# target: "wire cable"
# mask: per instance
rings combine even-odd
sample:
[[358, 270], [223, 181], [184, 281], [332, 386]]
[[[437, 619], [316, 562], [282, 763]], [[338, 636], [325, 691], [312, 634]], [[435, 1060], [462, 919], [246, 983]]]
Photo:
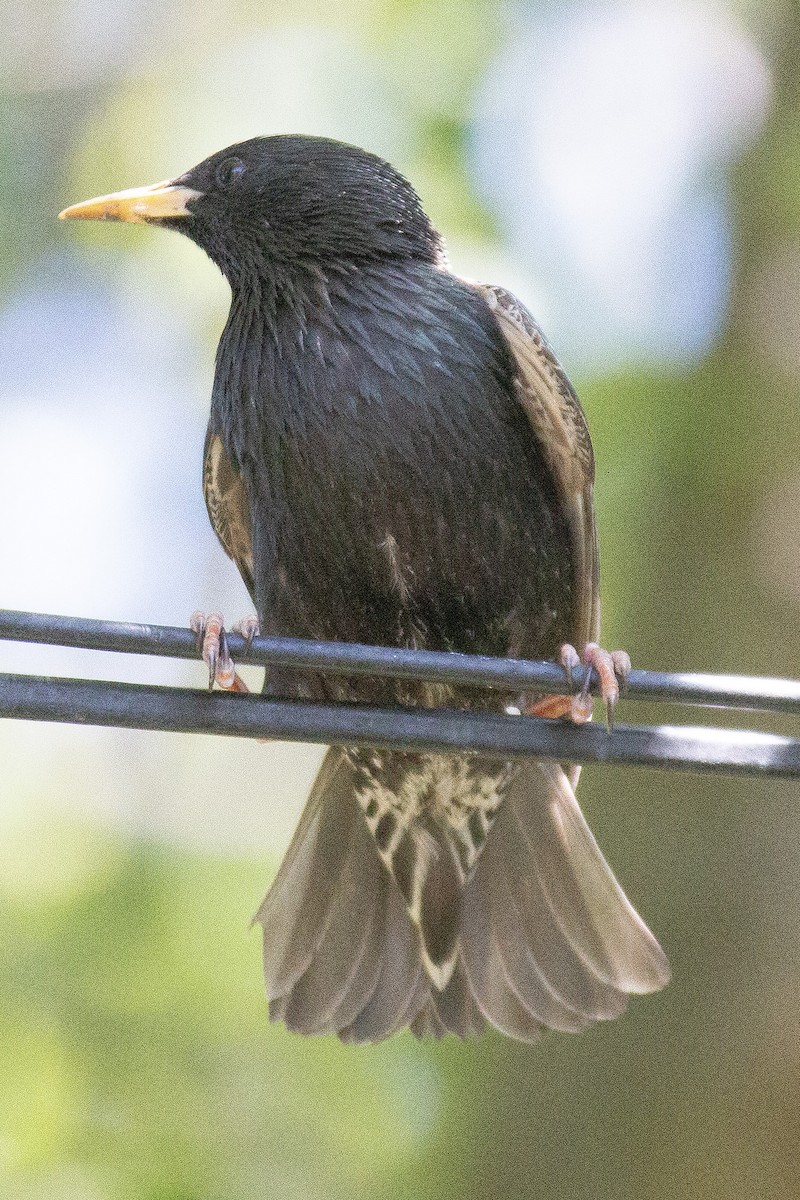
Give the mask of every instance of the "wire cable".
[[[440, 709], [378, 708], [364, 705], [320, 704], [272, 699], [268, 697], [105, 681], [0, 674], [0, 717], [18, 719], [326, 743], [353, 744], [414, 751], [470, 752], [510, 759], [538, 756], [561, 761], [800, 777], [800, 739], [758, 731], [672, 726], [617, 725], [611, 733], [602, 724], [582, 725], [525, 716]], [[340, 674], [389, 676], [522, 692], [563, 693], [569, 690], [564, 670], [554, 664], [282, 638], [256, 638], [249, 648], [242, 637], [231, 633], [228, 646], [237, 661]], [[199, 656], [195, 635], [188, 629], [111, 622], [0, 610], [0, 639], [82, 648], [193, 659]], [[794, 681], [728, 676], [632, 671], [628, 691], [631, 698], [709, 706], [800, 713], [800, 684]], [[581, 687], [587, 672], [575, 671], [573, 691]], [[598, 684], [592, 672], [589, 686]]]
[[[255, 637], [249, 647], [240, 634], [225, 633], [233, 659], [243, 664], [292, 666], [295, 670], [337, 674], [383, 676], [543, 694], [558, 694], [582, 690], [587, 668], [576, 668], [571, 690], [562, 667], [553, 663], [361, 645], [290, 638]], [[198, 658], [197, 637], [187, 628], [124, 623], [5, 610], [0, 610], [0, 639], [98, 650], [189, 659]], [[632, 669], [628, 679], [626, 698], [800, 715], [800, 682], [781, 679], [702, 673], [667, 673]], [[596, 672], [590, 671], [590, 691], [598, 692]]]

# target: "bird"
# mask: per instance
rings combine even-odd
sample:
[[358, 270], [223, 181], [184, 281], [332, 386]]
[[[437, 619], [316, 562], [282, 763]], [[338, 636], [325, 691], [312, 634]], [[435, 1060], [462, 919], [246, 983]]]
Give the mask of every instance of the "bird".
[[[445, 246], [411, 184], [387, 160], [327, 137], [286, 135], [255, 138], [227, 147], [175, 178], [73, 204], [60, 217], [138, 222], [179, 231], [204, 251], [230, 284], [231, 304], [217, 353], [202, 471], [204, 496], [212, 526], [251, 595], [262, 634], [559, 661], [570, 671], [581, 661], [596, 666], [610, 714], [631, 660], [600, 649], [598, 555], [593, 494], [595, 457], [579, 398], [526, 306], [504, 288], [463, 279], [449, 266]], [[328, 750], [277, 876], [254, 920], [261, 924], [269, 1016], [299, 1034], [334, 1034], [347, 1043], [376, 1042], [409, 1027], [416, 1037], [477, 1034], [490, 1027], [522, 1042], [535, 1042], [545, 1030], [578, 1031], [624, 1012], [630, 994], [656, 992], [670, 979], [667, 957], [608, 867], [574, 797], [579, 768], [535, 759], [514, 762], [477, 755], [333, 746]], [[264, 690], [283, 699], [501, 710], [521, 699], [525, 713], [587, 719], [589, 697], [524, 697], [403, 680], [325, 677], [271, 668]]]

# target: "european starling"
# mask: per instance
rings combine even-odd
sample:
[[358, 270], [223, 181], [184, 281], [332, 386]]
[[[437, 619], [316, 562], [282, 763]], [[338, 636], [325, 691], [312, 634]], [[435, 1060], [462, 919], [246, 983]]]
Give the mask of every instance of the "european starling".
[[[578, 399], [534, 320], [519, 301], [501, 287], [470, 283], [449, 270], [442, 242], [409, 183], [384, 160], [357, 148], [313, 136], [255, 138], [221, 151], [172, 181], [99, 198], [67, 209], [61, 216], [146, 222], [180, 230], [205, 251], [229, 281], [233, 301], [218, 351], [202, 476], [211, 523], [253, 597], [261, 630], [271, 634], [537, 659], [590, 660], [600, 668], [609, 705], [626, 662], [598, 650], [599, 604], [591, 441]], [[605, 862], [574, 798], [577, 770], [535, 760], [520, 764], [477, 757], [331, 747], [274, 884], [259, 910], [270, 1015], [300, 1033], [334, 1033], [347, 1042], [376, 1041], [409, 1026], [416, 1035], [469, 1034], [489, 1024], [518, 1039], [532, 1042], [544, 1027], [573, 1031], [623, 1012], [629, 993], [649, 993], [668, 982], [668, 961]], [[270, 671], [266, 688], [281, 697], [500, 709], [519, 698], [394, 681], [313, 677]], [[564, 713], [570, 700], [528, 700], [528, 712]]]

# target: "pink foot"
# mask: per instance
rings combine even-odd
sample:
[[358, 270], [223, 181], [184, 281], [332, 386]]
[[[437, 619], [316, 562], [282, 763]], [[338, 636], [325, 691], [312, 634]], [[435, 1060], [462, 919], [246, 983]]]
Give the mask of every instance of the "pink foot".
[[[571, 683], [574, 669], [581, 664], [596, 670], [600, 680], [600, 695], [606, 709], [606, 717], [609, 730], [613, 728], [614, 713], [620, 694], [631, 668], [630, 656], [624, 651], [605, 652], [597, 643], [587, 643], [581, 657], [571, 645], [566, 644], [560, 648], [558, 659]], [[568, 716], [575, 723], [580, 724], [592, 719], [592, 699], [586, 686], [579, 693], [565, 696], [554, 695], [542, 698], [526, 709], [529, 714], [554, 718]]]
[[[215, 682], [225, 690], [237, 692], [248, 692], [249, 688], [237, 673], [228, 649], [222, 615], [218, 613], [205, 614], [201, 611], [195, 611], [190, 620], [190, 628], [198, 638], [198, 647], [209, 670], [209, 691], [213, 688]], [[258, 620], [254, 617], [248, 617], [232, 626], [236, 632], [240, 632], [248, 644], [258, 632]]]

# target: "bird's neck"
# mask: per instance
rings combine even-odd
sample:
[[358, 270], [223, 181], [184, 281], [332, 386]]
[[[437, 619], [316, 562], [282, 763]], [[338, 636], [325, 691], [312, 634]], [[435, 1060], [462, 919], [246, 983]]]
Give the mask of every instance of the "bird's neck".
[[406, 336], [409, 314], [402, 311], [403, 289], [420, 297], [410, 281], [414, 272], [391, 264], [335, 264], [324, 269], [317, 265], [292, 264], [269, 271], [244, 275], [232, 282], [232, 301], [228, 320], [219, 345], [211, 416], [222, 433], [229, 453], [242, 464], [250, 447], [259, 447], [259, 453], [285, 431], [291, 434], [313, 410], [324, 404], [332, 383], [345, 372], [353, 346], [369, 354], [375, 349], [375, 323], [380, 324], [379, 341]]

